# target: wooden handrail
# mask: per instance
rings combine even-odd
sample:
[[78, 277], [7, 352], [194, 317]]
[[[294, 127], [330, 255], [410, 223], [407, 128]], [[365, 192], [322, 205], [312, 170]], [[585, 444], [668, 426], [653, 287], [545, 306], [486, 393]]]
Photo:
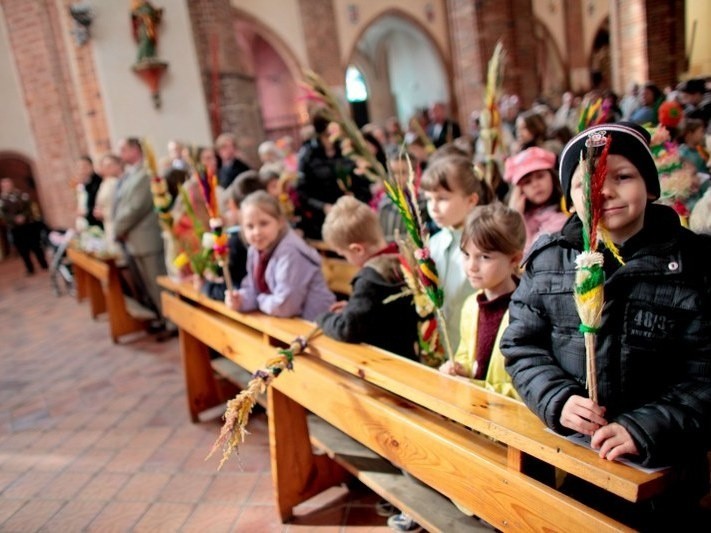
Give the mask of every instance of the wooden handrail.
[[[509, 463], [513, 468], [521, 452], [531, 455], [630, 501], [639, 501], [660, 493], [666, 487], [668, 475], [664, 472], [648, 473], [617, 462], [602, 460], [594, 453], [546, 430], [543, 424], [524, 404], [461, 380], [440, 373], [430, 368], [371, 346], [346, 344], [321, 336], [312, 340], [307, 351], [309, 358], [317, 359], [436, 413], [509, 446]], [[163, 287], [210, 312], [215, 320], [229, 319], [252, 331], [256, 340], [261, 335], [278, 342], [287, 343], [311, 330], [313, 325], [305, 320], [276, 318], [257, 313], [244, 314], [232, 311], [221, 303], [210, 299], [196, 291], [192, 285], [177, 283], [167, 278], [160, 278], [159, 282]], [[215, 348], [223, 354], [235, 349], [229, 339], [222, 339]], [[295, 364], [297, 370], [302, 361], [298, 358]]]

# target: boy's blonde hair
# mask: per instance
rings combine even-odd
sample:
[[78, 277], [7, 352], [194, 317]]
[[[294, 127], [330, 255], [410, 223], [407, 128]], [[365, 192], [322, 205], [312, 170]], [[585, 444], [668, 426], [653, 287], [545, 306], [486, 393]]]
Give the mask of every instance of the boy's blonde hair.
[[518, 211], [498, 202], [487, 205], [476, 206], [467, 217], [464, 226], [460, 244], [462, 250], [471, 242], [480, 250], [486, 252], [500, 252], [508, 256], [523, 252], [526, 240], [526, 227], [522, 216]]
[[376, 245], [385, 239], [378, 220], [377, 216], [369, 206], [351, 196], [343, 196], [335, 203], [325, 219], [322, 229], [323, 240], [333, 249], [345, 249], [353, 243]]
[[444, 156], [437, 159], [429, 165], [422, 176], [421, 187], [424, 191], [433, 192], [440, 187], [449, 192], [457, 192], [467, 196], [475, 193], [479, 196], [478, 205], [489, 204], [495, 199], [493, 191], [474, 167], [472, 161], [465, 157], [459, 156]]

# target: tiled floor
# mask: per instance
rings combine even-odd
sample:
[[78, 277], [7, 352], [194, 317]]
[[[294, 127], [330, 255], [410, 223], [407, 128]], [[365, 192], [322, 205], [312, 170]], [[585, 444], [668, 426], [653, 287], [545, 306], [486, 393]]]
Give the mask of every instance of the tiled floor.
[[374, 510], [375, 495], [362, 488], [350, 492], [344, 487], [331, 489], [298, 507], [296, 520], [283, 526], [277, 516], [272, 496], [266, 420], [264, 414], [255, 414], [250, 423], [250, 435], [242, 450], [242, 464], [233, 459], [217, 474], [218, 459], [203, 460], [220, 428], [220, 419], [191, 425], [185, 403], [177, 340], [159, 344], [146, 335], [116, 346], [110, 341], [106, 319], [90, 320], [88, 304], [79, 304], [71, 297], [53, 295], [46, 272], [27, 278], [18, 259], [0, 262], [0, 532], [150, 531], [255, 532], [276, 531], [390, 531]]

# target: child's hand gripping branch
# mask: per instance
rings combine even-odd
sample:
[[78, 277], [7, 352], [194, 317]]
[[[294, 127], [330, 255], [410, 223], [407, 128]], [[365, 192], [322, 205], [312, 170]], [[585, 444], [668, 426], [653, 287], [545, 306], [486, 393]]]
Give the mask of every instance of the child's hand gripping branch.
[[238, 311], [241, 305], [242, 299], [240, 292], [236, 288], [231, 291], [225, 291], [225, 305], [234, 311]]

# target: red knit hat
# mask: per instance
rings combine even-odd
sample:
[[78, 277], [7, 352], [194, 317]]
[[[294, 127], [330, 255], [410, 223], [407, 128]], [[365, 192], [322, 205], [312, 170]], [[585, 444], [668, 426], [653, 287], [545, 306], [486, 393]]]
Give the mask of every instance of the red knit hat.
[[679, 103], [673, 100], [668, 100], [661, 104], [658, 110], [658, 119], [660, 124], [666, 127], [676, 128], [684, 117], [683, 108]]

